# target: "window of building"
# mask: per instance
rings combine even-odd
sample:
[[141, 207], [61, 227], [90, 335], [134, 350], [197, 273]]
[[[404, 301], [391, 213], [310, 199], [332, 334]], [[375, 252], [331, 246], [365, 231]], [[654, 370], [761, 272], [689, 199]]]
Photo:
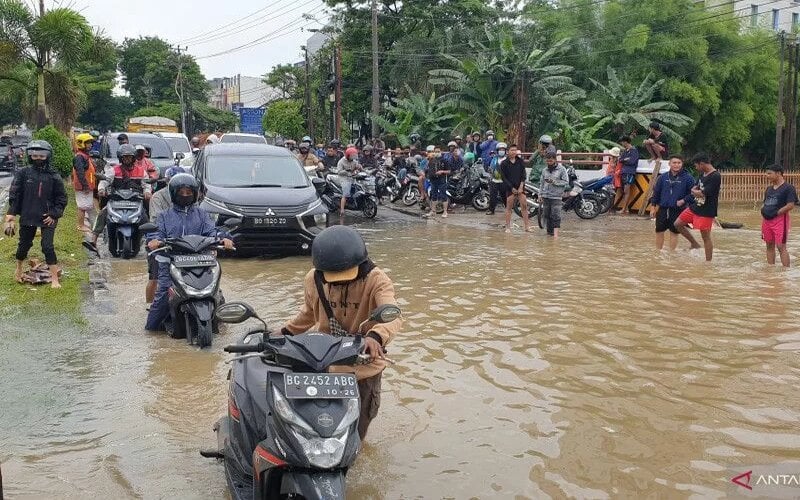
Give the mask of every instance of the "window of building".
[[750, 21], [751, 27], [757, 27], [758, 23], [758, 5], [754, 4], [751, 4], [751, 13], [750, 17], [751, 17]]
[[800, 13], [794, 12], [796, 13], [792, 13], [792, 27], [793, 29], [797, 28], [797, 27], [800, 22]]
[[772, 9], [772, 24], [773, 30], [777, 31], [779, 28], [779, 10], [777, 9]]

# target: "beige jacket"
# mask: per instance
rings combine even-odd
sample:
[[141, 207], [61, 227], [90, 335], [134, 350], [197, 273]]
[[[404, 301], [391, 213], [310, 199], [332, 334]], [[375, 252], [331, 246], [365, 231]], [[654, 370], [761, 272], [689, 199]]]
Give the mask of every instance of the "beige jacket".
[[[342, 327], [353, 333], [360, 333], [375, 332], [381, 337], [384, 347], [390, 343], [402, 326], [402, 318], [382, 325], [369, 321], [360, 332], [355, 331], [377, 306], [385, 304], [396, 304], [393, 284], [387, 275], [380, 269], [376, 267], [364, 278], [343, 285], [333, 284], [323, 284], [323, 288], [331, 305], [335, 317]], [[314, 279], [313, 268], [306, 276], [304, 282], [305, 293], [304, 302], [297, 316], [284, 327], [290, 332], [296, 334], [312, 331], [330, 333], [329, 323], [325, 310], [320, 301]], [[373, 363], [356, 367], [334, 367], [331, 371], [355, 372], [359, 380], [371, 377], [383, 371], [386, 366], [386, 361], [378, 359]]]

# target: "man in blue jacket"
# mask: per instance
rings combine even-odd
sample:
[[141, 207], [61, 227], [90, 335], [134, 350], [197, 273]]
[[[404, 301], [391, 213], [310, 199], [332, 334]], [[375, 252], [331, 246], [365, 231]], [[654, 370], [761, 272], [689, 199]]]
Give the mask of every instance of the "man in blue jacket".
[[669, 172], [658, 177], [650, 200], [651, 214], [656, 216], [656, 249], [663, 250], [665, 231], [670, 230], [669, 248], [673, 252], [677, 247], [679, 233], [674, 224], [680, 214], [694, 199], [691, 190], [696, 180], [683, 167], [683, 159], [678, 155], [671, 155], [669, 159]]
[[490, 165], [492, 157], [492, 154], [496, 149], [498, 141], [496, 139], [493, 131], [489, 129], [486, 133], [486, 140], [480, 144], [480, 155], [482, 159], [485, 166]]
[[[235, 248], [227, 232], [219, 230], [214, 224], [207, 212], [196, 205], [199, 193], [199, 186], [194, 177], [188, 174], [178, 174], [171, 179], [168, 186], [173, 206], [159, 214], [157, 218], [158, 230], [147, 235], [148, 242], [147, 246], [150, 251], [158, 249], [168, 238], [177, 238], [188, 235], [215, 236], [222, 238], [221, 242], [226, 249], [231, 250]], [[169, 263], [158, 263], [158, 285], [154, 300], [147, 318], [145, 329], [151, 331], [164, 331], [164, 321], [169, 317], [168, 293], [171, 283]]]

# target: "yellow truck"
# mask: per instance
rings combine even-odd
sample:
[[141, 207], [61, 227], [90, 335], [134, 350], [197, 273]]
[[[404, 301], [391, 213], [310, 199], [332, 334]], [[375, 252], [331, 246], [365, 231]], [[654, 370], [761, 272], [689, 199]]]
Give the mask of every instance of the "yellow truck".
[[132, 133], [163, 132], [178, 132], [179, 130], [176, 121], [162, 117], [153, 116], [149, 117], [132, 117], [127, 120], [126, 131]]

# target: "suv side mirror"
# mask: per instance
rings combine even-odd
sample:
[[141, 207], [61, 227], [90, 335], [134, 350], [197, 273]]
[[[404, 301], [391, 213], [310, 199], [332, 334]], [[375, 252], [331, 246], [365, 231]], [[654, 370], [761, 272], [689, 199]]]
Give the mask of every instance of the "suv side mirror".
[[312, 184], [316, 190], [318, 194], [322, 194], [324, 191], [327, 184], [327, 180], [317, 177], [312, 177], [311, 180]]
[[178, 152], [175, 154], [175, 158], [179, 160], [183, 160], [185, 157], [184, 153], [182, 152]]

